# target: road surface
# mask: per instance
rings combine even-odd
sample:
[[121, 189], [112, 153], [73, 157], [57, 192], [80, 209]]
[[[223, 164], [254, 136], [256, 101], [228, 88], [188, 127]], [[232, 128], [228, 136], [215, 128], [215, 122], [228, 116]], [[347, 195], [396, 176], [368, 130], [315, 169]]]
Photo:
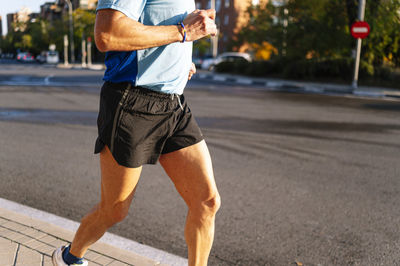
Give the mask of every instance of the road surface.
[[[216, 179], [222, 199], [222, 207], [217, 216], [215, 241], [209, 265], [288, 265], [299, 262], [309, 265], [400, 265], [400, 158], [400, 101], [261, 91], [257, 88], [215, 82], [195, 81], [189, 84], [186, 96], [207, 140], [213, 160]], [[81, 70], [59, 70], [49, 67], [35, 65], [3, 64], [0, 71], [0, 135], [0, 197], [14, 201], [77, 221], [99, 201], [100, 186], [98, 156], [92, 155], [96, 134], [96, 121], [101, 80], [101, 72]], [[145, 166], [129, 217], [110, 232], [186, 257], [183, 229], [187, 209], [162, 168], [158, 166]], [[9, 81], [13, 81], [20, 86], [11, 86]], [[47, 86], [39, 85], [47, 79]]]

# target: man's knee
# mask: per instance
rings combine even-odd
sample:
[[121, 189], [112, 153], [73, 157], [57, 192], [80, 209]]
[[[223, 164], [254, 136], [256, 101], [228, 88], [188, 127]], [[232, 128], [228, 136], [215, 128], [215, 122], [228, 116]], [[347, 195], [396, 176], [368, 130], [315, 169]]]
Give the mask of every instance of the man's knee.
[[191, 212], [200, 216], [204, 217], [214, 216], [217, 212], [219, 209], [221, 205], [221, 199], [219, 194], [215, 193], [214, 195], [205, 199], [198, 199], [194, 201], [190, 204], [189, 208]]
[[99, 209], [100, 215], [107, 226], [110, 227], [115, 224], [120, 222], [125, 219], [128, 214], [129, 210], [129, 206], [127, 203], [123, 202], [119, 202], [112, 205], [104, 205]]

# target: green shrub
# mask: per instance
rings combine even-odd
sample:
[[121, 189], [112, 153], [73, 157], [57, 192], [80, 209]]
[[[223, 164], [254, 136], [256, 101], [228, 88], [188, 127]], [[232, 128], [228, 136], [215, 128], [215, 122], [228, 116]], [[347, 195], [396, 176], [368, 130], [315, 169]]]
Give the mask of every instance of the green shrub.
[[258, 76], [258, 77], [278, 74], [282, 72], [282, 64], [278, 61], [274, 61], [270, 60], [272, 61], [255, 61], [249, 64], [249, 75], [254, 76]]
[[233, 62], [221, 62], [215, 66], [215, 71], [221, 73], [235, 73], [235, 66]]
[[273, 74], [278, 74], [282, 72], [282, 62], [276, 61], [257, 61], [249, 62], [242, 60], [231, 62], [222, 62], [215, 66], [216, 72], [225, 73], [234, 73], [243, 75], [258, 76], [258, 77], [263, 76], [267, 76]]
[[234, 64], [233, 65], [234, 71], [234, 73], [242, 75], [248, 75], [249, 73], [249, 69], [250, 63], [248, 61], [244, 60], [238, 60], [230, 63]]
[[[348, 58], [341, 58], [339, 59], [305, 60], [289, 61], [285, 59], [265, 61], [254, 61], [250, 63], [246, 61], [224, 62], [218, 64], [215, 68], [217, 72], [226, 73], [230, 73], [260, 77], [277, 77], [301, 80], [341, 80], [348, 83], [352, 80], [354, 72], [354, 59]], [[376, 84], [386, 84], [386, 86], [399, 87], [400, 81], [400, 72], [395, 72], [391, 69], [387, 67], [375, 67], [365, 61], [360, 61], [359, 79], [364, 82]]]
[[391, 69], [391, 68], [384, 66], [378, 66], [380, 67], [375, 67], [374, 76], [375, 79], [387, 80], [391, 80], [395, 78], [396, 74]]
[[[374, 66], [365, 61], [361, 61], [360, 63], [359, 76], [361, 78], [370, 78], [374, 76]], [[352, 74], [354, 71], [353, 69], [353, 71]]]

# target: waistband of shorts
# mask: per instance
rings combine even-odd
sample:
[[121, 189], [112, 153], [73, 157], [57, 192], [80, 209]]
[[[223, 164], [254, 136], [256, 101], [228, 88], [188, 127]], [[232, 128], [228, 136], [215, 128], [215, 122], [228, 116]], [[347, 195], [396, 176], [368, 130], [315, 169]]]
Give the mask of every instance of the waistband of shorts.
[[112, 86], [116, 86], [124, 88], [128, 87], [126, 86], [131, 86], [128, 93], [132, 93], [140, 95], [146, 97], [164, 99], [175, 99], [177, 96], [179, 99], [180, 95], [178, 94], [172, 94], [156, 91], [139, 86], [134, 86], [129, 82], [113, 83], [108, 81], [104, 82], [108, 85]]

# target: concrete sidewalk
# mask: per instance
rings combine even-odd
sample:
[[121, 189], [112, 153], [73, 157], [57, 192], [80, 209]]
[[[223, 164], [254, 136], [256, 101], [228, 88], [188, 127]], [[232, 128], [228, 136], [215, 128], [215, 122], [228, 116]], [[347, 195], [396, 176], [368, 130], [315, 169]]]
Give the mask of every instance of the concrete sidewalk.
[[[57, 216], [40, 211], [15, 203], [0, 198], [0, 266], [7, 266], [15, 265], [20, 266], [52, 266], [51, 257], [52, 252], [58, 247], [71, 242], [75, 231], [69, 230], [39, 218], [42, 216], [46, 216], [54, 221], [58, 219]], [[85, 255], [85, 259], [89, 260], [89, 265], [108, 265], [112, 266], [135, 265], [143, 266], [158, 265], [187, 265], [187, 260], [168, 253], [138, 244], [136, 242], [106, 233], [105, 237], [92, 246]], [[120, 247], [109, 243], [115, 243], [115, 238], [118, 238], [122, 245], [139, 245], [143, 252], [151, 255], [147, 256], [139, 255], [135, 252]], [[169, 263], [161, 262], [159, 261], [168, 261]], [[59, 217], [61, 219], [68, 221], [66, 219]], [[158, 256], [159, 259], [153, 259]]]

